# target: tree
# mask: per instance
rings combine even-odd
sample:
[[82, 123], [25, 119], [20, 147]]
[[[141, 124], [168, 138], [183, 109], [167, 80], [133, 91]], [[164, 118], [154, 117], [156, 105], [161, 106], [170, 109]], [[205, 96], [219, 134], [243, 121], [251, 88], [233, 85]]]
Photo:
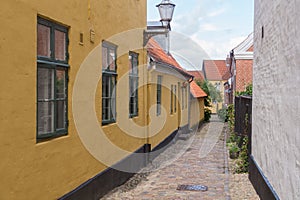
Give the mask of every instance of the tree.
[[207, 97], [205, 97], [204, 102], [205, 107], [204, 112], [204, 120], [208, 122], [211, 116], [211, 109], [210, 111], [209, 107], [212, 107], [211, 102], [221, 102], [222, 100], [221, 94], [219, 90], [213, 85], [207, 81], [200, 82], [198, 81], [197, 83], [207, 95]]
[[197, 83], [205, 92], [208, 96], [207, 101], [207, 105], [204, 106], [211, 107], [211, 102], [222, 102], [222, 98], [221, 93], [215, 86], [206, 80], [202, 82], [197, 82]]

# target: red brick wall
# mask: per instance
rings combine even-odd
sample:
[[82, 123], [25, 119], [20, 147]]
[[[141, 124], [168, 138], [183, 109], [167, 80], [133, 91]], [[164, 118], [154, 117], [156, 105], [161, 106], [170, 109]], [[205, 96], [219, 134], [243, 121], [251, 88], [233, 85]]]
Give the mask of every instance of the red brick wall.
[[247, 85], [249, 85], [251, 82], [252, 84], [252, 72], [253, 60], [236, 60], [236, 91], [244, 91]]

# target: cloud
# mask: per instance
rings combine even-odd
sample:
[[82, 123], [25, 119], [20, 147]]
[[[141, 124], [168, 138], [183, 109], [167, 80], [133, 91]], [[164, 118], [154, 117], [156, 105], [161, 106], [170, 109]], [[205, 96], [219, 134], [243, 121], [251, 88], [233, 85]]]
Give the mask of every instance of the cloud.
[[178, 61], [184, 68], [192, 70], [199, 69], [201, 69], [203, 59], [205, 59], [209, 58], [209, 57], [203, 48], [196, 42], [191, 38], [189, 36], [185, 35], [175, 32], [171, 31], [171, 44], [170, 49], [171, 53]]
[[203, 48], [211, 58], [209, 59], [225, 59], [230, 50], [231, 50], [234, 48], [244, 40], [247, 36], [240, 36], [234, 37], [228, 40], [221, 40], [215, 39], [207, 40], [199, 39], [199, 36], [195, 34], [195, 35], [192, 36], [191, 39], [201, 46], [202, 50]]
[[226, 11], [226, 8], [220, 8], [222, 9], [215, 10], [211, 12], [206, 16], [210, 17], [213, 17], [218, 16], [222, 14]]
[[220, 29], [218, 27], [213, 24], [208, 23], [204, 23], [206, 24], [202, 24], [200, 27], [202, 32], [203, 31], [217, 31]]

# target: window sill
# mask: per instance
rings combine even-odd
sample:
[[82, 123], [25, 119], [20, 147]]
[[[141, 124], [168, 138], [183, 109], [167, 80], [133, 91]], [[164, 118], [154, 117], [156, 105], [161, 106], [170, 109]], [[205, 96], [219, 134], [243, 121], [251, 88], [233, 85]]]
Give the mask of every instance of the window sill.
[[40, 143], [52, 140], [58, 138], [65, 136], [69, 135], [68, 134], [68, 132], [66, 131], [64, 132], [58, 133], [54, 133], [50, 135], [49, 133], [48, 135], [41, 137], [42, 136], [38, 137], [37, 136], [36, 142], [39, 143]]

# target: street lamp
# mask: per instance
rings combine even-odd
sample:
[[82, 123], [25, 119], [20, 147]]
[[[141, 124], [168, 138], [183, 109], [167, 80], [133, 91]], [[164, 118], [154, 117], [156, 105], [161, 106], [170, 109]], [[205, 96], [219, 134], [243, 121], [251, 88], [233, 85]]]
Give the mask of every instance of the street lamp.
[[158, 9], [160, 14], [161, 19], [160, 21], [162, 24], [162, 26], [158, 26], [153, 30], [148, 30], [148, 29], [144, 31], [144, 46], [145, 46], [151, 37], [158, 35], [164, 35], [168, 34], [171, 29], [170, 23], [172, 20], [175, 6], [174, 2], [173, 4], [170, 0], [161, 0], [163, 1], [159, 4], [155, 6], [159, 8]]
[[159, 8], [158, 9], [160, 14], [161, 19], [160, 21], [162, 22], [163, 26], [168, 27], [169, 30], [170, 28], [170, 23], [172, 20], [175, 7], [175, 4], [173, 3], [169, 0], [161, 0], [163, 1], [159, 4], [155, 6]]

